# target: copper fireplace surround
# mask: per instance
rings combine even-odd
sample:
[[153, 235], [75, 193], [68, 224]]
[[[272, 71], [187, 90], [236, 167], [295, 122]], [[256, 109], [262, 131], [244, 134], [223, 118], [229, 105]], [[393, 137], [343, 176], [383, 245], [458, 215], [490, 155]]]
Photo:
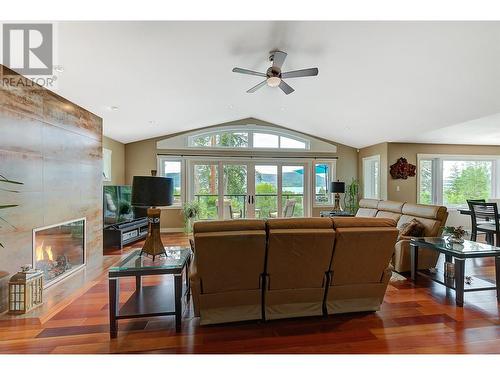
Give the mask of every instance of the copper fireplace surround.
[[50, 286], [71, 274], [81, 269], [85, 266], [85, 240], [86, 218], [77, 219], [41, 228], [37, 228], [33, 230], [33, 267], [44, 272], [44, 286], [45, 288]]

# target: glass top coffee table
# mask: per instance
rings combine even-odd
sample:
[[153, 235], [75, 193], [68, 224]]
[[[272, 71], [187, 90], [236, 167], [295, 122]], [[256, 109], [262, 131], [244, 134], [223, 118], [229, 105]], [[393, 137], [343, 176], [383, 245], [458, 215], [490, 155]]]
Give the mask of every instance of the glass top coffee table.
[[[455, 290], [456, 298], [456, 305], [462, 307], [464, 300], [464, 292], [491, 290], [497, 290], [497, 299], [500, 303], [500, 248], [486, 244], [466, 240], [461, 244], [451, 242], [444, 238], [438, 237], [424, 237], [422, 238], [414, 238], [410, 240], [411, 260], [411, 277], [413, 281], [417, 281], [417, 276], [423, 276], [431, 279], [436, 282], [449, 288]], [[454, 278], [445, 276], [443, 272], [432, 273], [428, 271], [418, 271], [418, 254], [419, 248], [426, 248], [435, 250], [445, 255], [445, 261], [449, 263], [454, 263]], [[465, 285], [465, 260], [473, 258], [481, 258], [484, 257], [495, 257], [495, 263], [496, 285], [490, 282], [476, 277], [470, 284]]]
[[[118, 320], [157, 316], [175, 315], [175, 323], [177, 332], [181, 329], [182, 307], [182, 296], [186, 295], [186, 301], [189, 302], [189, 266], [191, 258], [191, 249], [187, 247], [165, 247], [167, 256], [157, 256], [154, 261], [147, 254], [142, 254], [140, 249], [133, 251], [117, 264], [108, 270], [109, 290], [110, 337], [116, 338], [118, 330]], [[123, 306], [119, 309], [119, 281], [120, 277], [136, 277], [136, 290]], [[163, 275], [172, 274], [174, 278], [174, 289], [168, 284], [163, 284], [151, 286], [142, 286], [142, 277], [152, 275]], [[182, 282], [185, 277], [185, 283]]]

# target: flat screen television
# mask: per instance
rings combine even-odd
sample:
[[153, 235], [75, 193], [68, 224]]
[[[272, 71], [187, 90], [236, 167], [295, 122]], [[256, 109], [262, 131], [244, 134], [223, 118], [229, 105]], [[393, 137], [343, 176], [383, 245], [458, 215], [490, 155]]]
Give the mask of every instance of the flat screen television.
[[136, 208], [131, 205], [132, 186], [128, 185], [111, 185], [103, 187], [103, 224], [106, 226], [124, 223], [132, 221], [136, 219], [146, 217], [146, 209], [142, 208]]

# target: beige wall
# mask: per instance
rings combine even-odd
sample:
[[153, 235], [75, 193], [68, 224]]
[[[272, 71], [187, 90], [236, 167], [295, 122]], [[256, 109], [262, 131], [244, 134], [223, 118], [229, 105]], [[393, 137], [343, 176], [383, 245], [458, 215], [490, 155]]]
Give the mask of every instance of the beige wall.
[[122, 143], [107, 137], [103, 137], [103, 147], [112, 150], [111, 181], [104, 182], [104, 185], [121, 185], [125, 184], [125, 145]]
[[[409, 163], [417, 165], [417, 154], [424, 154], [480, 155], [500, 155], [500, 146], [460, 145], [449, 145], [406, 143], [383, 143], [361, 149], [359, 153], [358, 164], [358, 168], [362, 184], [362, 158], [378, 154], [381, 154], [381, 192], [385, 191], [385, 195], [382, 193], [382, 199], [417, 203], [417, 177], [410, 177], [406, 180], [402, 179], [394, 179], [389, 175], [390, 166], [396, 162], [398, 158], [403, 157], [407, 159]], [[448, 225], [461, 225], [465, 227], [470, 227], [470, 217], [462, 215], [456, 210], [449, 210]]]
[[[445, 154], [468, 155], [500, 155], [500, 146], [455, 145], [420, 144], [408, 143], [389, 143], [388, 152], [388, 166], [394, 164], [400, 156], [407, 159], [409, 163], [416, 165], [417, 161], [417, 154]], [[417, 199], [417, 177], [410, 177], [406, 180], [400, 179], [394, 179], [389, 175], [387, 175], [387, 181], [388, 199], [392, 200], [416, 203]]]
[[[157, 154], [170, 152], [180, 154], [184, 154], [186, 150], [181, 151], [171, 150], [158, 150], [155, 145], [158, 140], [166, 138], [166, 136], [130, 143], [125, 145], [125, 184], [131, 184], [134, 175], [150, 175], [150, 171], [157, 168]], [[357, 178], [357, 168], [358, 162], [356, 149], [345, 145], [334, 143], [337, 147], [337, 152], [328, 154], [323, 153], [316, 155], [308, 154], [307, 157], [337, 157], [337, 178], [343, 181], [350, 182], [352, 178]], [[161, 224], [162, 228], [183, 228], [183, 218], [180, 210], [169, 208], [162, 211]], [[320, 210], [327, 210], [332, 207], [323, 207], [319, 208], [313, 208], [312, 212], [313, 216], [319, 216]], [[211, 150], [209, 155], [216, 156], [230, 156], [231, 153], [220, 151], [215, 153]], [[258, 155], [269, 157], [275, 156], [275, 153], [259, 153]], [[204, 156], [207, 152], [199, 151], [196, 153]], [[247, 156], [254, 156], [258, 153], [248, 153]], [[293, 154], [287, 154], [287, 156], [293, 156]], [[268, 126], [273, 124], [266, 123]]]
[[377, 155], [380, 155], [380, 170], [381, 174], [380, 189], [380, 199], [387, 199], [387, 188], [388, 160], [388, 143], [381, 143], [360, 149], [358, 155], [358, 165], [360, 188], [360, 197], [363, 197], [363, 167], [362, 162], [364, 158]]

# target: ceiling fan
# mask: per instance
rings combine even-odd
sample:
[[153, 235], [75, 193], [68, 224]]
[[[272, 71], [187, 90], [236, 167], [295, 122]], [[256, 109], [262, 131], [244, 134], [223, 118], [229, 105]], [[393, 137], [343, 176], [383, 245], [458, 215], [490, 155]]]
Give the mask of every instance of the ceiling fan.
[[265, 80], [248, 90], [247, 93], [252, 93], [256, 91], [267, 84], [269, 87], [278, 87], [287, 95], [295, 91], [292, 87], [282, 80], [288, 78], [293, 78], [310, 76], [314, 76], [318, 75], [318, 68], [311, 68], [285, 72], [281, 72], [282, 66], [287, 56], [288, 55], [284, 52], [278, 50], [270, 52], [269, 60], [272, 61], [272, 66], [268, 68], [266, 73], [263, 73], [237, 67], [233, 68], [233, 72], [258, 76], [267, 78]]

